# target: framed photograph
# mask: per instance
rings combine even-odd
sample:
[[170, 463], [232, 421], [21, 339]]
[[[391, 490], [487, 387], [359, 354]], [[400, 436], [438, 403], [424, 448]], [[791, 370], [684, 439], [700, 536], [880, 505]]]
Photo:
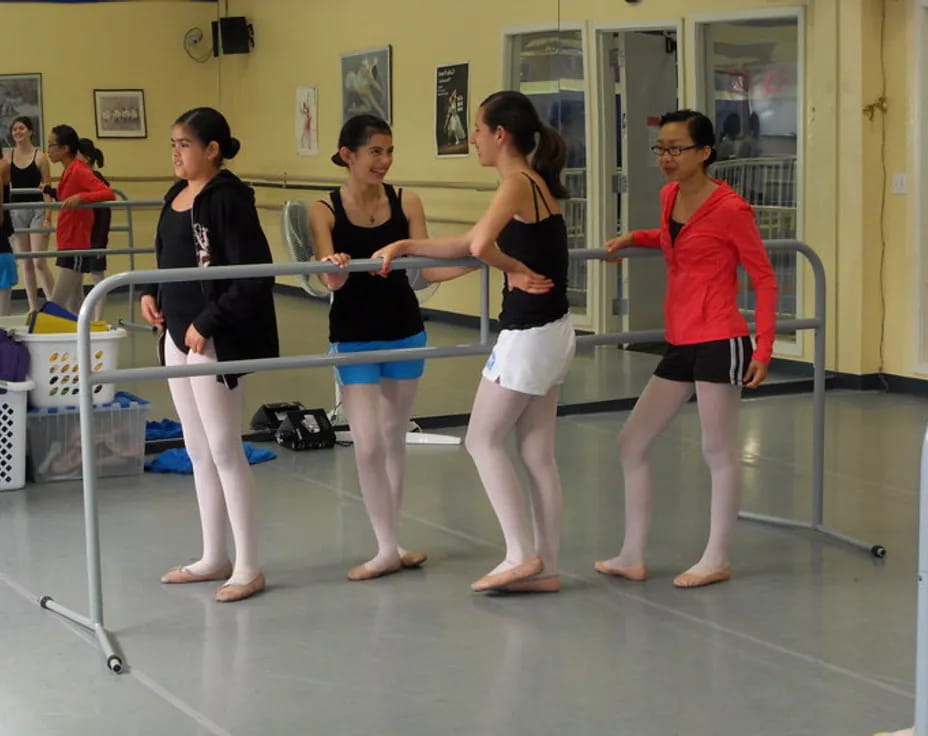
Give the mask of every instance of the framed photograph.
[[435, 102], [436, 117], [435, 136], [437, 157], [465, 156], [469, 153], [468, 130], [468, 81], [469, 65], [467, 61], [461, 63], [437, 66], [436, 71]]
[[143, 89], [102, 90], [97, 88], [94, 93], [96, 132], [98, 138], [147, 138], [147, 128]]
[[35, 146], [44, 149], [45, 122], [43, 117], [41, 73], [33, 74], [8, 74], [0, 75], [0, 139], [5, 149], [13, 146], [9, 130], [12, 123], [17, 117], [26, 116], [32, 120], [34, 131], [33, 142]]
[[297, 153], [304, 156], [318, 155], [318, 88], [314, 85], [304, 85], [296, 88], [295, 109], [295, 137]]
[[392, 54], [390, 45], [342, 55], [341, 64], [343, 122], [356, 115], [367, 113], [375, 115], [392, 124]]

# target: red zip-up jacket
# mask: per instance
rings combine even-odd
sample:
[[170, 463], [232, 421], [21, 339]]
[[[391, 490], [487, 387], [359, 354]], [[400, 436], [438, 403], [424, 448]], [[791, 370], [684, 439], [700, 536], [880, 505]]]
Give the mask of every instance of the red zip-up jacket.
[[[89, 167], [81, 161], [76, 159], [70, 163], [61, 176], [57, 189], [57, 200], [63, 201], [72, 195], [79, 194], [82, 203], [93, 203], [114, 200], [116, 196], [112, 189], [97, 178]], [[90, 248], [92, 230], [94, 219], [94, 210], [85, 208], [59, 210], [56, 232], [57, 250], [73, 250]]]
[[682, 227], [674, 244], [671, 240], [669, 222], [679, 188], [678, 182], [671, 182], [661, 190], [662, 215], [660, 229], [633, 231], [633, 244], [637, 246], [661, 248], [667, 265], [667, 288], [664, 308], [666, 340], [673, 345], [686, 345], [749, 335], [748, 325], [737, 308], [737, 267], [740, 262], [746, 269], [755, 292], [756, 345], [752, 359], [765, 363], [770, 363], [775, 335], [777, 286], [774, 272], [760, 237], [752, 207], [726, 183], [717, 181], [718, 187]]

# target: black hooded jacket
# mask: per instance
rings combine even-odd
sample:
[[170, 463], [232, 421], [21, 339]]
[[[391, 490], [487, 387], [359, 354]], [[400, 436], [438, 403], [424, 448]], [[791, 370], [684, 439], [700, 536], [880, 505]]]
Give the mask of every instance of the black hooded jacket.
[[[184, 263], [213, 266], [272, 263], [269, 245], [259, 222], [253, 190], [229, 171], [221, 170], [195, 198], [190, 212], [193, 238], [190, 242], [164, 242], [161, 236], [160, 218], [155, 243], [157, 265]], [[212, 340], [219, 361], [276, 357], [280, 354], [273, 294], [273, 277], [205, 281], [199, 282], [203, 296], [202, 304], [192, 323], [200, 334]], [[168, 322], [173, 310], [183, 310], [183, 305], [173, 304], [166, 284], [150, 284], [142, 292], [155, 297]], [[162, 219], [174, 199], [188, 182], [180, 180], [167, 193], [161, 215]]]

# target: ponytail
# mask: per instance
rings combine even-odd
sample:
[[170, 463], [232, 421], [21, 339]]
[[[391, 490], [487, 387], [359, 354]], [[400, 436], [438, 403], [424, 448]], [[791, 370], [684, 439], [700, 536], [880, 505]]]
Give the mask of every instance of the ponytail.
[[560, 174], [566, 162], [566, 142], [556, 130], [542, 123], [532, 102], [526, 95], [517, 91], [505, 90], [491, 94], [480, 105], [484, 122], [491, 128], [502, 127], [509, 132], [513, 146], [522, 156], [530, 157], [532, 167], [541, 177], [555, 198], [564, 199], [570, 194], [560, 180]]
[[566, 144], [562, 136], [552, 127], [542, 124], [538, 136], [538, 143], [531, 160], [533, 169], [541, 176], [551, 193], [557, 199], [567, 199], [571, 194], [559, 178], [566, 162], [567, 154]]
[[81, 138], [78, 143], [78, 152], [88, 159], [89, 164], [98, 168], [102, 168], [104, 164], [104, 157], [102, 151], [94, 145], [92, 140], [85, 138]]

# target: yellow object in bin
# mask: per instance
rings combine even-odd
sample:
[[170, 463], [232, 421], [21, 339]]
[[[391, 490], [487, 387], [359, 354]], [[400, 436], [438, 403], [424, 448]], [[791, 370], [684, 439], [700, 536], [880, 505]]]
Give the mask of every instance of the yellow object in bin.
[[[48, 334], [75, 333], [77, 330], [77, 322], [66, 318], [50, 314], [39, 312], [31, 314], [28, 327], [31, 334]], [[90, 327], [91, 332], [105, 332], [109, 329], [109, 325], [104, 321], [92, 321]]]

